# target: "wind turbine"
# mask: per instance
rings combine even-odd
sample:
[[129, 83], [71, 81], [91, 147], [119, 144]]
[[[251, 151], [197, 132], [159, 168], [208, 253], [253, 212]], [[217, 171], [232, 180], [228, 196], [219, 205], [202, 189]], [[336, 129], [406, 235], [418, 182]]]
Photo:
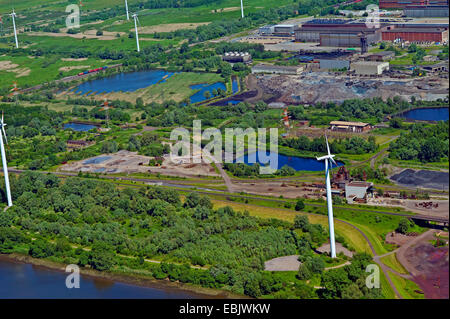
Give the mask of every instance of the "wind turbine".
[[13, 12], [10, 14], [12, 18], [14, 32], [16, 48], [19, 48], [18, 44], [17, 33], [15, 21], [15, 17], [17, 16], [13, 8]]
[[138, 35], [138, 31], [137, 24], [139, 20], [138, 21], [138, 17], [136, 13], [131, 16], [134, 18], [135, 29], [136, 35], [137, 51], [138, 52], [140, 52], [139, 40]]
[[243, 0], [241, 0], [241, 17], [244, 18], [244, 13]]
[[125, 0], [125, 4], [126, 12], [127, 20], [130, 20], [129, 16], [129, 12], [128, 7], [127, 0]]
[[9, 179], [5, 149], [3, 139], [3, 134], [5, 139], [6, 144], [8, 144], [5, 128], [6, 124], [4, 122], [4, 117], [2, 112], [2, 115], [0, 123], [0, 143], [2, 162], [5, 180], [5, 185], [6, 191], [8, 208], [12, 206], [12, 202], [11, 195]]
[[327, 137], [325, 134], [328, 155], [317, 158], [318, 162], [319, 161], [325, 160], [326, 183], [328, 213], [330, 244], [330, 250], [331, 258], [336, 258], [335, 236], [334, 231], [333, 209], [332, 202], [331, 185], [329, 171], [333, 162], [337, 167], [337, 164], [334, 159], [335, 155], [331, 155]]

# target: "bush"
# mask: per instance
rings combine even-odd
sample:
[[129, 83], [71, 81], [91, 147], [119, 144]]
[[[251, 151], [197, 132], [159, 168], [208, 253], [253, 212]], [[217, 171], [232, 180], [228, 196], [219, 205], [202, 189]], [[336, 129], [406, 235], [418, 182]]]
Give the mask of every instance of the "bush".
[[300, 211], [304, 209], [305, 207], [304, 201], [301, 199], [299, 199], [296, 204], [295, 209], [296, 211]]

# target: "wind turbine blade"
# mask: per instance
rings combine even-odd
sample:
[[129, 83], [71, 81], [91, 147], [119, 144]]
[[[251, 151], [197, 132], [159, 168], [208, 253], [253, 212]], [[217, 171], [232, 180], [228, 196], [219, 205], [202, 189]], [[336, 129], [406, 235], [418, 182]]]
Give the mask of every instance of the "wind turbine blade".
[[2, 129], [5, 139], [6, 144], [8, 144], [8, 141], [6, 133], [4, 127], [4, 125], [2, 125]]
[[338, 165], [334, 159], [333, 157], [330, 158], [331, 160], [335, 165], [337, 168]]
[[328, 141], [327, 136], [328, 135], [325, 135], [326, 143], [328, 154], [329, 155], [331, 155]]

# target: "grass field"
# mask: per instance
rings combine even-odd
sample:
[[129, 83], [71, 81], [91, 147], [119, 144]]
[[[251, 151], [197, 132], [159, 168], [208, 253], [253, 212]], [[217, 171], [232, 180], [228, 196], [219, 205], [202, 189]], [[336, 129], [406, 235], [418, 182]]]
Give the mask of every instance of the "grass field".
[[384, 273], [381, 269], [381, 266], [380, 269], [380, 278], [381, 288], [384, 296], [388, 299], [398, 299], [398, 298], [395, 294], [394, 290], [391, 287]]
[[424, 294], [422, 293], [418, 293], [418, 291], [421, 291], [419, 287], [414, 282], [407, 279], [401, 277], [391, 272], [388, 272], [391, 279], [394, 284], [397, 288], [402, 297], [406, 299], [424, 299]]
[[191, 72], [187, 73], [176, 73], [164, 82], [153, 85], [149, 87], [132, 92], [123, 93], [117, 92], [108, 94], [109, 97], [114, 99], [129, 100], [134, 102], [137, 97], [142, 97], [145, 103], [157, 102], [162, 103], [163, 101], [172, 100], [180, 102], [187, 98], [196, 92], [190, 88], [191, 85], [207, 83], [210, 84], [218, 82], [223, 82], [224, 80], [220, 75], [213, 73], [195, 73]]
[[408, 274], [408, 272], [401, 264], [397, 259], [396, 254], [394, 253], [392, 254], [391, 254], [381, 258], [380, 260], [386, 265], [399, 273], [404, 274]]

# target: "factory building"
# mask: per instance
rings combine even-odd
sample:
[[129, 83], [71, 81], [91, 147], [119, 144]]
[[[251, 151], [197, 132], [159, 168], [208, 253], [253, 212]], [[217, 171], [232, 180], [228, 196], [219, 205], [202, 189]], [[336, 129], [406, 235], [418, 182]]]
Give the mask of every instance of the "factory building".
[[272, 28], [274, 28], [273, 33], [273, 35], [280, 36], [290, 36], [294, 35], [295, 30], [296, 26], [294, 25], [276, 25]]
[[333, 121], [331, 122], [330, 123], [330, 129], [334, 131], [349, 132], [357, 132], [359, 133], [368, 131], [372, 129], [372, 126], [368, 123], [357, 122], [337, 121]]
[[329, 31], [320, 34], [320, 45], [328, 47], [360, 47], [362, 43], [362, 39], [366, 39], [365, 43], [368, 45], [381, 41], [381, 34], [380, 29], [374, 29], [360, 28], [356, 28], [332, 29]]
[[298, 42], [319, 42], [321, 46], [338, 47], [357, 47], [361, 46], [362, 40], [364, 38], [365, 43], [370, 44], [381, 41], [381, 32], [384, 28], [368, 28], [365, 23], [357, 23], [353, 20], [343, 20], [339, 19], [329, 20], [317, 19], [306, 23], [295, 31], [295, 40]]
[[336, 70], [347, 69], [347, 71], [350, 67], [350, 63], [349, 60], [340, 60], [324, 59], [320, 59], [319, 62], [319, 68], [322, 70]]
[[259, 73], [278, 74], [295, 75], [299, 74], [304, 70], [303, 66], [280, 66], [264, 64], [260, 64], [253, 67], [252, 68], [252, 73]]
[[384, 71], [388, 71], [389, 69], [389, 62], [364, 61], [360, 61], [362, 62], [356, 62], [351, 64], [351, 68], [356, 74], [361, 75], [381, 75]]
[[223, 61], [231, 63], [250, 63], [252, 60], [252, 56], [247, 52], [226, 52], [222, 57]]
[[371, 54], [366, 57], [365, 58], [366, 61], [387, 61], [395, 57], [395, 52], [391, 51], [383, 51], [377, 53]]
[[419, 6], [416, 5], [412, 6], [407, 6], [403, 11], [405, 16], [408, 17], [422, 18], [425, 17], [449, 17], [449, 6]]
[[274, 32], [274, 25], [268, 25], [261, 27], [258, 29], [258, 33], [261, 35], [272, 35]]
[[448, 42], [448, 28], [434, 27], [417, 26], [411, 25], [412, 26], [390, 27], [386, 30], [382, 31], [382, 41], [394, 41], [398, 40], [410, 42], [414, 43], [431, 42], [437, 42], [444, 43]]
[[379, 5], [380, 9], [389, 9], [393, 8], [398, 9], [404, 9], [409, 6], [448, 6], [448, 0], [379, 0]]
[[352, 181], [352, 182], [345, 184], [345, 194], [347, 201], [347, 203], [351, 204], [355, 202], [365, 202], [367, 199], [368, 194], [373, 194], [373, 183], [369, 182], [361, 181]]

